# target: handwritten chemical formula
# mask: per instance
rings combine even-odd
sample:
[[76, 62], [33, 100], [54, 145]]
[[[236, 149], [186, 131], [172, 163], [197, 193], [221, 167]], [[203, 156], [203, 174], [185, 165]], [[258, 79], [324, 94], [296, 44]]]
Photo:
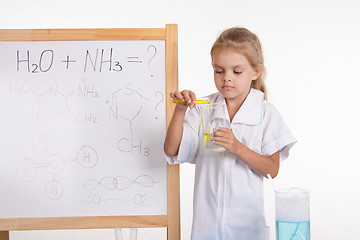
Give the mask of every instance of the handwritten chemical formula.
[[[151, 213], [166, 212], [166, 162], [163, 157], [162, 146], [166, 128], [165, 89], [165, 41], [141, 41], [48, 41], [32, 42], [0, 42], [0, 79], [0, 104], [3, 122], [0, 128], [2, 135], [0, 141], [5, 148], [1, 153], [2, 157], [0, 163], [3, 167], [0, 173], [6, 175], [9, 182], [0, 183], [0, 187], [17, 194], [22, 198], [27, 199], [28, 216], [38, 216], [45, 208], [50, 209], [50, 215], [60, 216], [75, 212], [81, 215], [87, 215], [90, 209], [106, 214], [130, 214], [143, 213], [144, 207]], [[103, 176], [114, 176], [105, 179], [114, 182], [117, 191], [111, 191]], [[12, 203], [13, 208], [8, 210], [8, 217], [12, 217], [12, 210], [22, 206]], [[0, 201], [0, 205], [11, 205], [5, 199]], [[122, 184], [127, 187], [118, 187]]]

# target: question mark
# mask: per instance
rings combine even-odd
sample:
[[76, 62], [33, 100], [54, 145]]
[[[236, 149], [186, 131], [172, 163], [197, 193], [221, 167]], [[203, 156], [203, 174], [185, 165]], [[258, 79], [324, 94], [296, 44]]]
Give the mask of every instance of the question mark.
[[[155, 93], [156, 100], [158, 97], [157, 97], [160, 93], [161, 99], [155, 106], [155, 110], [157, 111], [157, 108], [160, 103], [164, 100], [164, 96], [162, 92], [158, 91]], [[157, 120], [157, 117], [156, 118]]]
[[[152, 60], [153, 60], [157, 53], [157, 50], [155, 46], [151, 45], [149, 45], [147, 50], [148, 54], [151, 48], [154, 49], [154, 53], [153, 54], [149, 60], [148, 65], [149, 70], [151, 71], [151, 69], [150, 64]], [[153, 77], [153, 74], [151, 74], [151, 77]]]

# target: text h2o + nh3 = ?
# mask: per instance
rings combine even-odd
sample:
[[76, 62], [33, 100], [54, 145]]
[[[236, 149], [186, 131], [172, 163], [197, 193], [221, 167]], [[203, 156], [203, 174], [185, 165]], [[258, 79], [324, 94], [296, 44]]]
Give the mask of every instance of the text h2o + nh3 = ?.
[[[109, 51], [105, 51], [105, 49], [97, 50], [91, 54], [89, 50], [86, 50], [84, 63], [83, 66], [83, 72], [91, 71], [96, 72], [96, 71], [101, 72], [105, 70], [119, 72], [123, 70], [123, 67], [121, 66], [119, 61], [114, 60], [113, 53], [113, 47]], [[54, 64], [54, 51], [50, 49], [42, 51], [37, 61], [31, 61], [31, 55], [29, 50], [26, 50], [25, 53], [17, 50], [16, 54], [17, 60], [17, 71], [20, 71], [21, 68], [26, 68], [27, 72], [32, 73], [43, 73], [47, 72], [51, 70]], [[66, 69], [69, 69], [71, 64], [75, 64], [77, 61], [72, 59], [68, 54], [65, 59], [61, 61], [64, 65]]]

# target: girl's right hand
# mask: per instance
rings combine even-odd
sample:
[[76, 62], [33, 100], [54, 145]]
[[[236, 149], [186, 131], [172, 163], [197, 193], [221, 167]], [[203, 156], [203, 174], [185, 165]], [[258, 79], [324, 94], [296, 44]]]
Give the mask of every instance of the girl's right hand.
[[196, 102], [196, 95], [190, 90], [183, 90], [182, 92], [178, 91], [172, 92], [170, 93], [170, 97], [173, 99], [178, 99], [185, 103], [177, 104], [177, 106], [181, 109], [182, 109], [186, 110], [189, 105], [190, 109], [194, 107]]

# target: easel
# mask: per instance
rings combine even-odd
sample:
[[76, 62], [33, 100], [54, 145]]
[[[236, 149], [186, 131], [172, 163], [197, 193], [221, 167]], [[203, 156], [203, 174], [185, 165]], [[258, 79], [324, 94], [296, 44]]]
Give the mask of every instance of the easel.
[[[0, 218], [0, 240], [9, 240], [9, 231], [26, 230], [49, 230], [72, 229], [92, 229], [111, 228], [115, 229], [124, 228], [142, 228], [167, 227], [167, 239], [172, 240], [180, 240], [180, 193], [179, 166], [167, 166], [167, 201], [168, 215], [112, 216], [68, 217], [22, 218]], [[169, 124], [174, 107], [169, 96], [170, 92], [177, 90], [178, 86], [178, 33], [176, 24], [167, 24], [166, 28], [146, 29], [43, 29], [29, 30], [25, 29], [21, 30], [0, 30], [0, 41], [46, 41], [107, 40], [166, 40], [166, 109], [167, 125]]]
[[0, 232], [0, 240], [9, 240], [9, 232], [7, 231], [4, 231]]
[[[124, 240], [122, 235], [122, 231], [121, 228], [116, 228], [115, 231], [115, 239], [118, 240]], [[132, 228], [131, 231], [130, 240], [137, 240], [137, 230], [136, 228]], [[9, 232], [0, 232], [0, 240], [9, 240]]]

